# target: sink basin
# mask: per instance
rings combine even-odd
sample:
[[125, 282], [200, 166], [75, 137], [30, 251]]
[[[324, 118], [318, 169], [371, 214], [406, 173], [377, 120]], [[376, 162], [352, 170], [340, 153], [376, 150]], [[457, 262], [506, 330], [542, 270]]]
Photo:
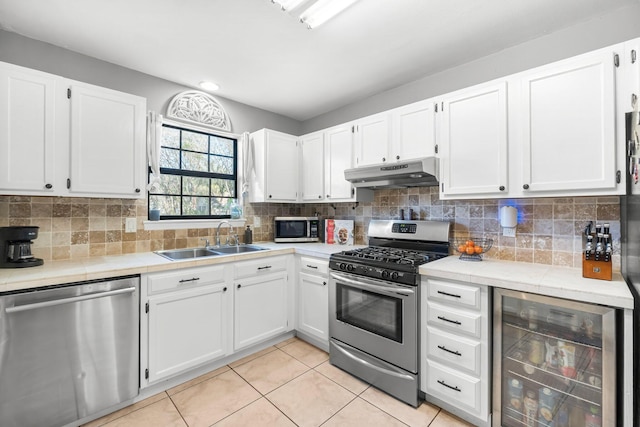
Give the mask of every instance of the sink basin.
[[193, 259], [196, 258], [211, 257], [224, 255], [244, 253], [268, 250], [268, 248], [258, 247], [260, 246], [246, 245], [242, 244], [237, 246], [224, 246], [203, 248], [205, 247], [157, 251], [155, 253], [168, 259], [173, 260]]
[[209, 250], [218, 253], [222, 255], [252, 252], [260, 251], [269, 249], [257, 246], [241, 244], [237, 246], [230, 246], [210, 247]]
[[191, 248], [170, 250], [156, 251], [155, 253], [171, 260], [177, 260], [198, 258], [207, 257], [218, 256], [221, 254], [205, 248], [200, 248]]

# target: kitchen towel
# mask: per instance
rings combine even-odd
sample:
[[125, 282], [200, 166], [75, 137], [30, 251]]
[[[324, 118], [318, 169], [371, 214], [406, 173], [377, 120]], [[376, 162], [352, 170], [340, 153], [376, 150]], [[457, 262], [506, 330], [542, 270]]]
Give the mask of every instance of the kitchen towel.
[[160, 150], [162, 134], [162, 130], [163, 116], [152, 111], [150, 111], [148, 116], [147, 125], [147, 150], [148, 164], [151, 170], [151, 174], [149, 178], [149, 183], [146, 190], [151, 191], [160, 181]]

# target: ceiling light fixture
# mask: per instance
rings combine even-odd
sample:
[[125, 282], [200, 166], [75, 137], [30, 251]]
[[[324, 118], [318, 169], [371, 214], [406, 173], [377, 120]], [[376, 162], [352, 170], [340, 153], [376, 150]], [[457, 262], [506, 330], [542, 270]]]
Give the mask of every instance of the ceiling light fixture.
[[310, 29], [315, 28], [332, 18], [346, 9], [359, 0], [270, 0], [274, 3], [280, 5], [281, 9], [292, 14], [292, 10], [298, 10], [294, 13], [298, 16], [300, 21]]
[[203, 89], [209, 91], [215, 91], [219, 89], [219, 85], [210, 81], [203, 81], [199, 83], [199, 86]]

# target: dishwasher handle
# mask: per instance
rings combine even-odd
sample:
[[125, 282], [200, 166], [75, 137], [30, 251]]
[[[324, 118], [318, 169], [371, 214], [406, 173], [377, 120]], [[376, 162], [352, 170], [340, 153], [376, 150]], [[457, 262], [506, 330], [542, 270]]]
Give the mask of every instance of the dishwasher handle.
[[126, 288], [103, 292], [56, 300], [47, 301], [11, 307], [7, 307], [4, 311], [8, 314], [41, 308], [55, 306], [65, 304], [100, 298], [107, 297], [129, 293], [132, 293], [136, 291], [136, 287], [129, 287]]

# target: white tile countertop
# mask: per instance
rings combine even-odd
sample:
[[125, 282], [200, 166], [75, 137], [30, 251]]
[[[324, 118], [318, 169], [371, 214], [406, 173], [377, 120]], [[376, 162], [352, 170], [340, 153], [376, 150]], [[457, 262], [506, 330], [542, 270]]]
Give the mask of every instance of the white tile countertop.
[[460, 260], [458, 256], [449, 257], [422, 265], [419, 270], [422, 275], [473, 283], [507, 289], [603, 305], [620, 308], [634, 309], [634, 299], [626, 283], [619, 273], [614, 273], [612, 281], [582, 278], [582, 269], [487, 259], [478, 262]]
[[44, 265], [35, 267], [10, 269], [0, 269], [0, 293], [22, 290], [60, 284], [77, 282], [185, 268], [248, 260], [277, 255], [294, 253], [328, 259], [332, 253], [363, 246], [329, 245], [322, 243], [278, 244], [271, 242], [258, 242], [254, 245], [269, 248], [268, 251], [253, 252], [234, 255], [224, 255], [213, 257], [172, 261], [152, 252], [86, 258], [77, 260], [53, 261], [47, 261]]

